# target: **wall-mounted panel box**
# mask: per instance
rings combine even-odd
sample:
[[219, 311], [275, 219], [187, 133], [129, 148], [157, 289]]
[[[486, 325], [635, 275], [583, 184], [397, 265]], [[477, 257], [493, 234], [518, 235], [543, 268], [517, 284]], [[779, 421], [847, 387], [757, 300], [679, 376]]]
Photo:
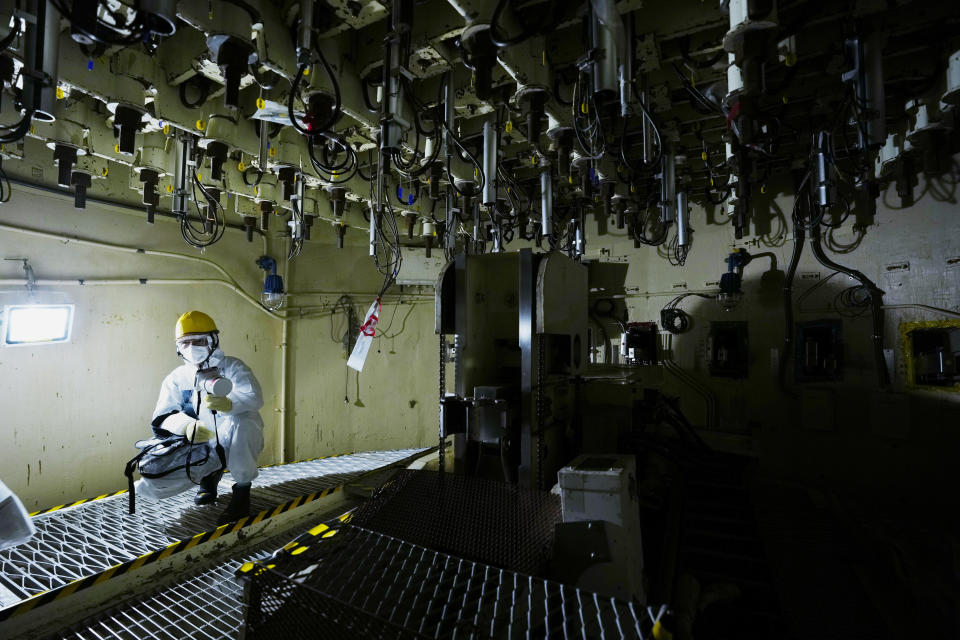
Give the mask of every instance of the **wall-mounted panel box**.
[[748, 374], [749, 351], [747, 323], [740, 321], [717, 321], [711, 322], [709, 338], [709, 361], [708, 366], [710, 374], [715, 377], [746, 378]]
[[795, 378], [797, 382], [820, 382], [842, 379], [843, 360], [842, 321], [833, 319], [797, 323], [795, 331]]

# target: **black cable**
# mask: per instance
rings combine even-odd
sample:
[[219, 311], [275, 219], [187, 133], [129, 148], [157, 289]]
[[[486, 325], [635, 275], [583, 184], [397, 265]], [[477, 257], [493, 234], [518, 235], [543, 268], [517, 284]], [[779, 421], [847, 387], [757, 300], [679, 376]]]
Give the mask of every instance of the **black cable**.
[[[787, 382], [786, 373], [789, 362], [793, 355], [794, 332], [793, 311], [793, 284], [805, 242], [805, 229], [802, 223], [794, 215], [793, 224], [794, 245], [790, 263], [786, 272], [783, 288], [785, 335], [784, 336], [784, 349], [779, 359], [778, 370], [778, 385], [783, 392], [793, 396], [797, 395], [787, 388]], [[794, 198], [798, 199], [802, 196], [798, 193]]]
[[814, 255], [818, 262], [828, 268], [841, 272], [858, 281], [869, 293], [873, 325], [872, 346], [879, 384], [881, 388], [889, 387], [890, 379], [883, 351], [883, 292], [866, 276], [858, 270], [838, 264], [828, 257], [823, 250], [821, 244], [821, 231], [819, 225], [815, 225], [811, 230], [810, 244]]
[[28, 110], [17, 124], [5, 128], [9, 129], [9, 133], [0, 135], [0, 143], [7, 144], [15, 142], [20, 140], [29, 132], [34, 112], [32, 110]]
[[[538, 33], [536, 27], [531, 28], [526, 25], [521, 25], [523, 29], [520, 34], [509, 38], [501, 34], [499, 27], [499, 19], [509, 0], [499, 0], [490, 19], [489, 35], [493, 44], [499, 48], [506, 48], [517, 44]], [[556, 2], [551, 2], [551, 16], [555, 11], [554, 6]]]
[[297, 131], [306, 136], [310, 136], [311, 131], [302, 125], [300, 123], [296, 116], [294, 106], [295, 100], [299, 92], [299, 88], [305, 71], [308, 66], [307, 64], [301, 64], [298, 69], [292, 84], [287, 104], [288, 110], [288, 119]]
[[2, 167], [2, 157], [0, 157], [0, 203], [4, 203], [9, 202], [12, 192], [10, 181], [5, 171]]
[[688, 313], [677, 306], [684, 299], [691, 296], [695, 296], [707, 299], [715, 299], [713, 295], [689, 292], [677, 296], [660, 310], [660, 319], [662, 328], [672, 334], [677, 335], [684, 333], [689, 330], [692, 320]]

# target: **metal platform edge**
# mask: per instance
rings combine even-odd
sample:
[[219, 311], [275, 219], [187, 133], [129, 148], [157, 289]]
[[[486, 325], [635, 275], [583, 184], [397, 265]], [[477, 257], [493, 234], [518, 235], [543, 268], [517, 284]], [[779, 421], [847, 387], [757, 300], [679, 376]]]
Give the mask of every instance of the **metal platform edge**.
[[138, 587], [148, 583], [154, 586], [174, 580], [176, 568], [188, 562], [207, 562], [235, 553], [257, 541], [282, 533], [343, 504], [349, 499], [348, 488], [355, 486], [366, 488], [367, 478], [393, 468], [403, 467], [436, 451], [433, 447], [366, 473], [349, 483], [298, 497], [275, 507], [175, 542], [129, 561], [115, 565], [99, 573], [84, 577], [0, 610], [0, 637], [10, 640], [41, 637], [63, 627], [62, 620], [86, 618], [117, 603], [136, 596]]

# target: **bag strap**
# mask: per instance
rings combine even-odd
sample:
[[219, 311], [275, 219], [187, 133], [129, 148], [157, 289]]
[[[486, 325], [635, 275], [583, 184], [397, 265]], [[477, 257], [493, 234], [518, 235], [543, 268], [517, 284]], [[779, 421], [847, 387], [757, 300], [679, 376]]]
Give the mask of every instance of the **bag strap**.
[[124, 472], [128, 481], [128, 510], [130, 515], [135, 514], [135, 488], [133, 476], [134, 471], [140, 461], [150, 450], [163, 443], [162, 441], [144, 447], [139, 453], [126, 463]]

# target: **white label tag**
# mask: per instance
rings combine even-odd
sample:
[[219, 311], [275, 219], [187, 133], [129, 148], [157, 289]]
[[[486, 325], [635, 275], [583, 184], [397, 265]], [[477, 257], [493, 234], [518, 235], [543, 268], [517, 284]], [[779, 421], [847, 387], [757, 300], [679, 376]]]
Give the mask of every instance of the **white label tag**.
[[347, 366], [359, 372], [362, 370], [376, 331], [376, 327], [379, 321], [380, 305], [379, 297], [370, 307], [366, 316], [353, 350], [347, 363]]

